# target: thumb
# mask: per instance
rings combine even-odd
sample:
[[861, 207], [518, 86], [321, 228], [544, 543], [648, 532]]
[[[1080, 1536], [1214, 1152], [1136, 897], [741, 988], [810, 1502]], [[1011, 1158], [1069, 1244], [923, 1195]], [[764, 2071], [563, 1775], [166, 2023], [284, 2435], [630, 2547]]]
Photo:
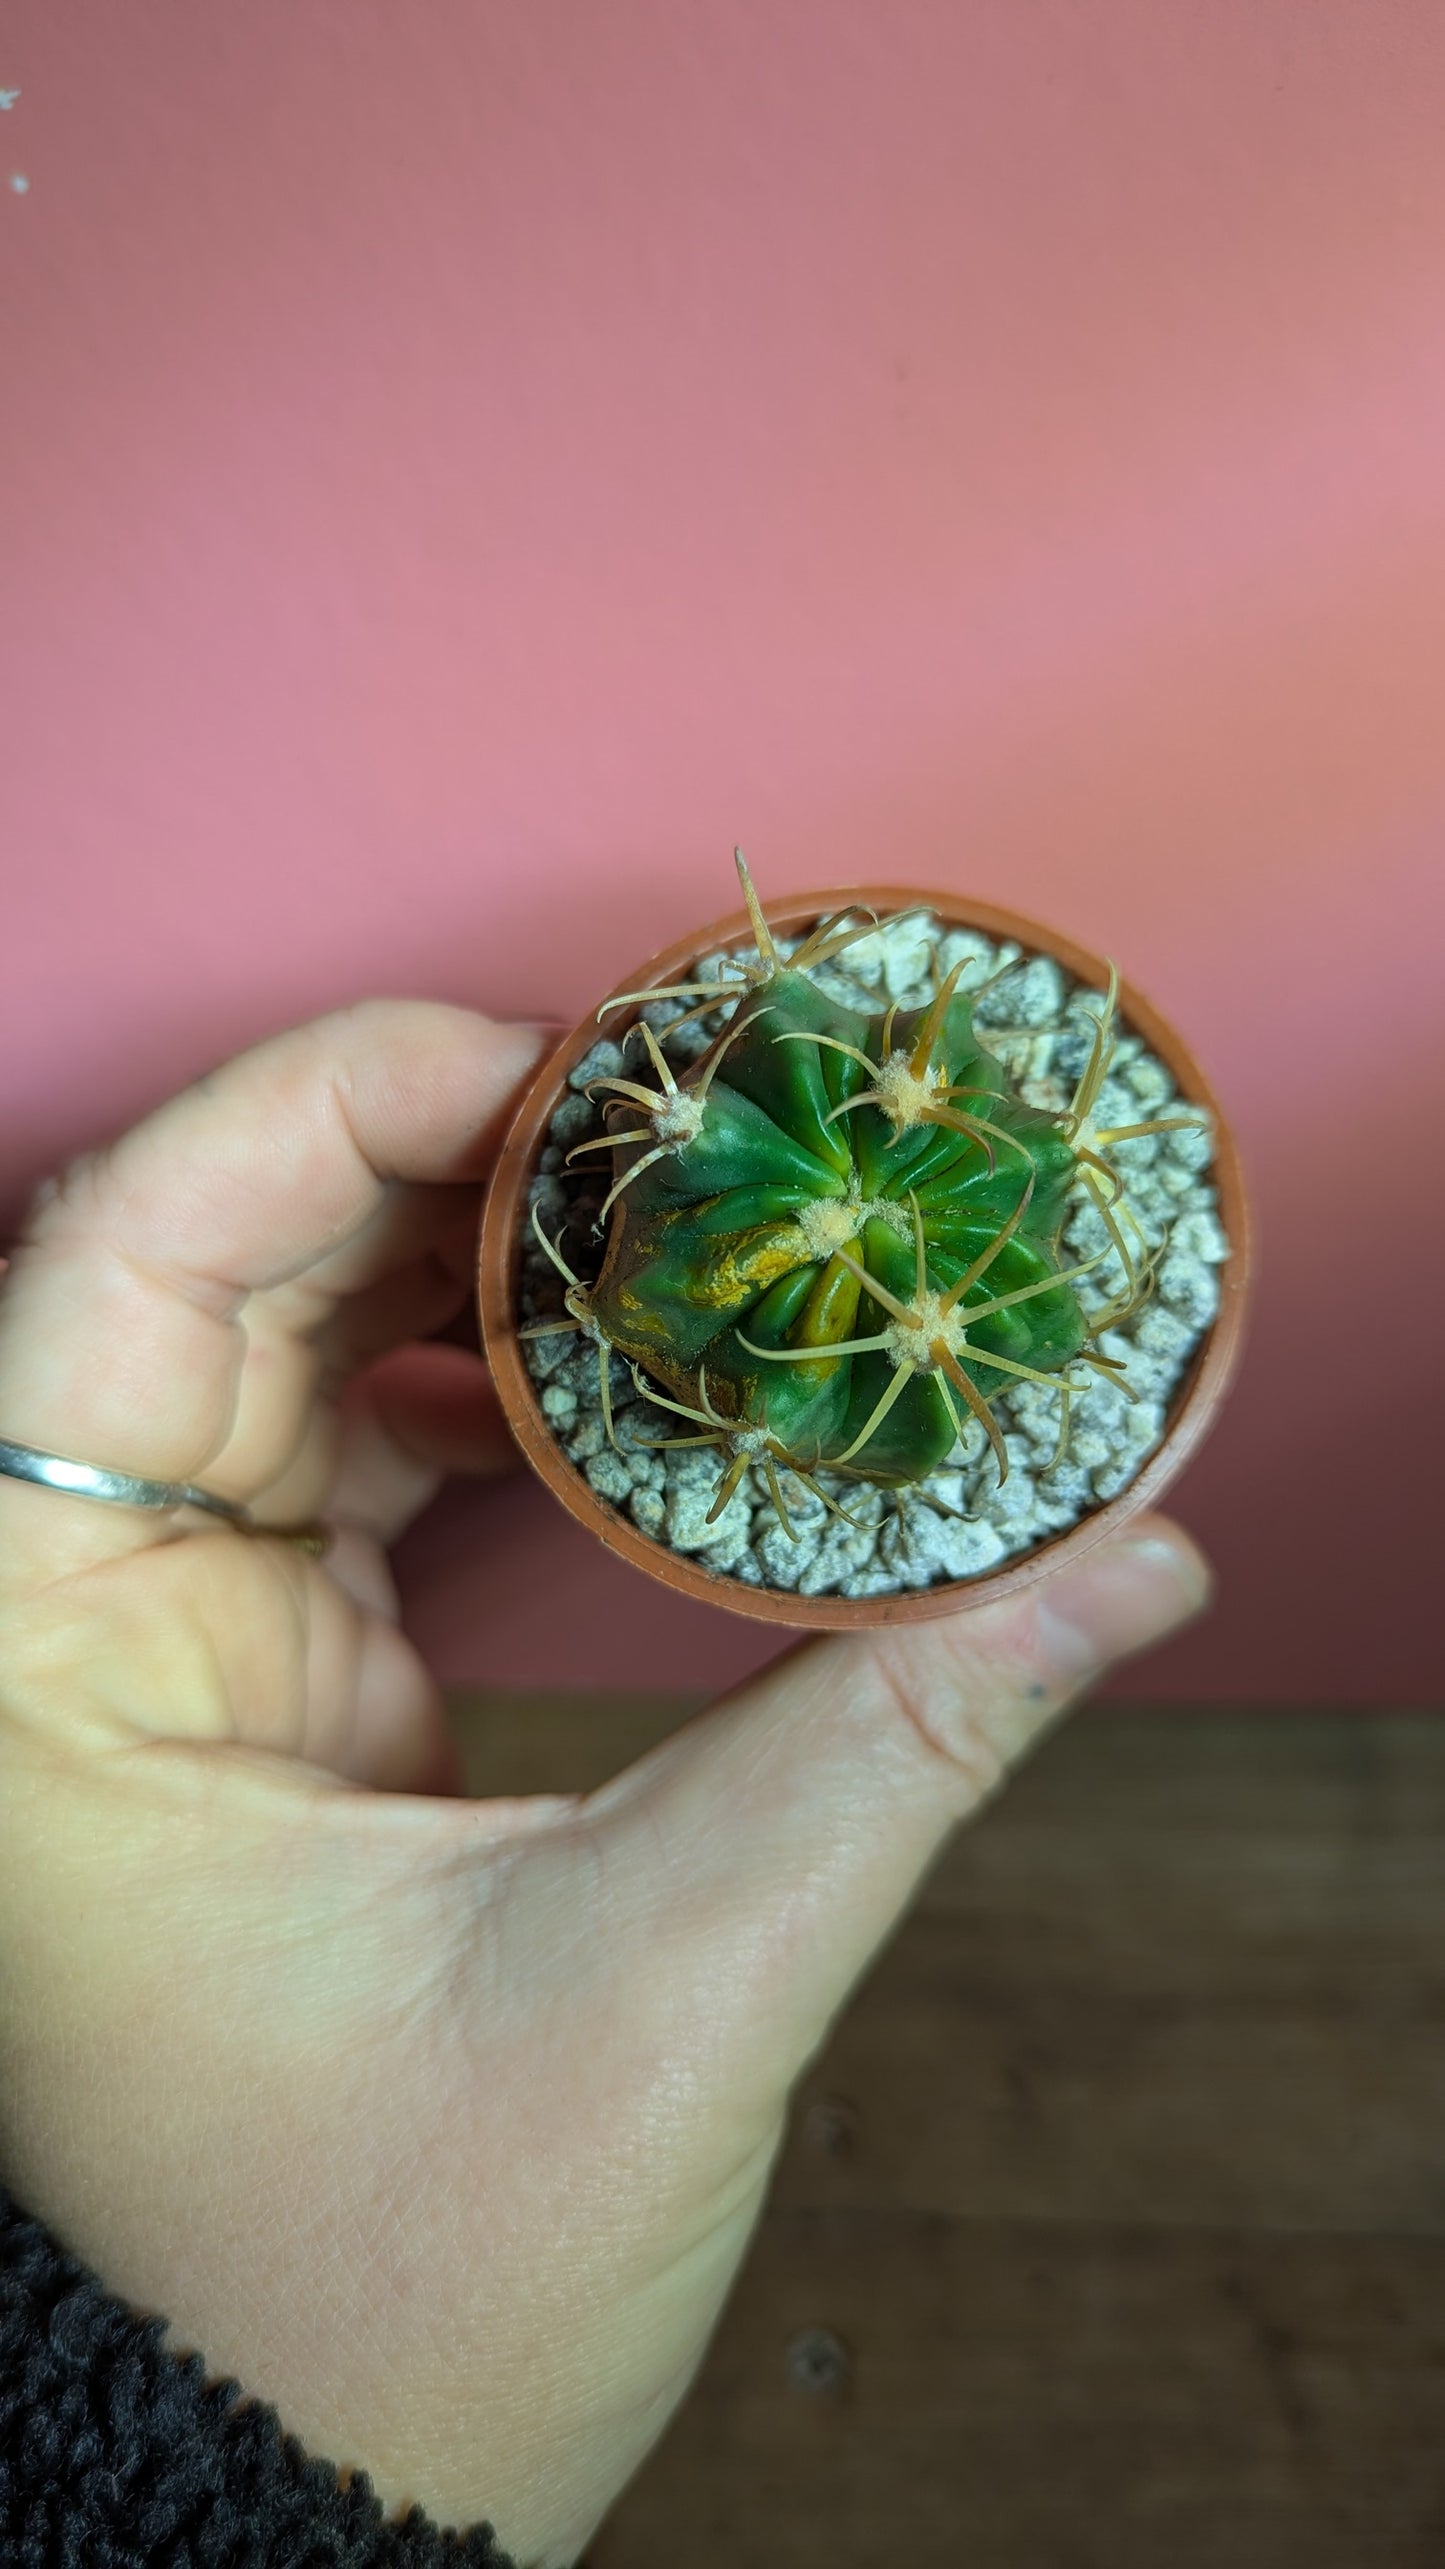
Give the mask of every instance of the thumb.
[[605, 1833], [630, 1841], [613, 1879], [630, 1883], [645, 1903], [648, 1939], [665, 1940], [670, 1985], [684, 2005], [701, 1992], [714, 2036], [713, 2059], [727, 2077], [791, 2084], [860, 1972], [892, 1929], [950, 1830], [978, 1811], [1057, 1718], [1119, 1660], [1162, 1639], [1201, 1609], [1209, 1593], [1210, 1571], [1194, 1544], [1166, 1519], [1151, 1517], [1011, 1599], [926, 1623], [808, 1643], [687, 1725], [596, 1796], [590, 1808]]

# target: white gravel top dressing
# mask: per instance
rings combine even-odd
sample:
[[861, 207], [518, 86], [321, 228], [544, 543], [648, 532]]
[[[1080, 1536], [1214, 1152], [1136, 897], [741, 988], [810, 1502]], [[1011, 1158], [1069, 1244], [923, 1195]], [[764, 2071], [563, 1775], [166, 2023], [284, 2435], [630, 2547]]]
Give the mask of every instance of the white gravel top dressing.
[[[750, 1470], [715, 1524], [705, 1523], [726, 1459], [717, 1449], [641, 1450], [691, 1424], [637, 1394], [629, 1364], [577, 1330], [523, 1340], [525, 1358], [559, 1445], [596, 1492], [658, 1542], [744, 1584], [812, 1596], [871, 1597], [977, 1577], [1074, 1525], [1128, 1485], [1162, 1439], [1172, 1398], [1218, 1310], [1218, 1268], [1229, 1254], [1210, 1177], [1213, 1137], [1204, 1123], [1111, 1144], [1107, 1155], [1149, 1250], [1160, 1249], [1152, 1298], [1096, 1342], [1101, 1355], [1123, 1361], [1129, 1390], [1076, 1364], [1067, 1436], [1059, 1453], [1060, 1395], [1026, 1381], [989, 1396], [1010, 1465], [1004, 1480], [983, 1426], [971, 1416], [951, 1455], [924, 1480], [897, 1492], [821, 1468], [814, 1477], [858, 1524], [844, 1524], [790, 1473], [781, 1477], [794, 1540], [783, 1530], [760, 1471]], [[927, 1005], [935, 979], [966, 957], [962, 992], [1000, 973], [976, 1004], [978, 1033], [1031, 1105], [1066, 1110], [1087, 1060], [1105, 993], [1074, 981], [1054, 960], [914, 912], [896, 917], [809, 976], [832, 997], [874, 1012]], [[540, 1224], [580, 1280], [594, 1280], [606, 1245], [592, 1224], [611, 1181], [609, 1152], [593, 1152], [562, 1174], [565, 1151], [606, 1130], [601, 1107], [582, 1093], [588, 1081], [618, 1073], [654, 1085], [639, 1038], [626, 1047], [604, 1034], [571, 1073], [528, 1194]], [[1184, 1109], [1168, 1070], [1121, 1020], [1110, 1070], [1090, 1122], [1103, 1131]], [[1123, 1296], [1125, 1271], [1095, 1206], [1081, 1188], [1063, 1235], [1061, 1264], [1108, 1252], [1073, 1288], [1089, 1317]], [[642, 1010], [679, 1077], [708, 1047], [731, 1015], [732, 1001], [675, 1031], [689, 1000], [660, 1000]], [[561, 1317], [565, 1284], [528, 1229], [521, 1258], [521, 1325]], [[756, 961], [753, 947], [701, 958], [687, 978], [711, 982], [724, 962]], [[608, 1362], [616, 1448], [606, 1438], [598, 1374]], [[778, 952], [790, 955], [803, 939], [778, 936]]]

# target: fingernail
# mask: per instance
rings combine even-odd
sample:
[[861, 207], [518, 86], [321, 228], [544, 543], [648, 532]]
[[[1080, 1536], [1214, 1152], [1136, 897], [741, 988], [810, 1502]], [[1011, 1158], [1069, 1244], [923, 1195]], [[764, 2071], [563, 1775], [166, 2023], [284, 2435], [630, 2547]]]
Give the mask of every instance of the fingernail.
[[1189, 1539], [1180, 1535], [1150, 1532], [1136, 1534], [1120, 1539], [1118, 1550], [1140, 1561], [1160, 1565], [1192, 1598], [1196, 1608], [1205, 1601], [1211, 1587], [1211, 1574], [1203, 1555]]
[[1193, 1618], [1208, 1600], [1211, 1583], [1208, 1565], [1184, 1535], [1150, 1531], [1122, 1537], [1048, 1583], [1038, 1603], [1041, 1636], [1064, 1681], [1076, 1685], [1100, 1674], [1115, 1662], [1155, 1644]]

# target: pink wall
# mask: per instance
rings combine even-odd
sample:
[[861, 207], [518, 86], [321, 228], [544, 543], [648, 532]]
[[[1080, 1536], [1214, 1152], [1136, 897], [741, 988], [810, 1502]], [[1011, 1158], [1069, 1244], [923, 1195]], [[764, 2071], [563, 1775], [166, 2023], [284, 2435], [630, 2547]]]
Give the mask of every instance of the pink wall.
[[[1188, 1032], [1237, 1112], [1261, 1210], [1264, 1271], [1244, 1384], [1178, 1502], [1222, 1566], [1221, 1611], [1136, 1680], [1175, 1695], [1396, 1700], [1440, 1695], [1435, 1557], [1441, 1519], [1445, 857], [1445, 15], [1427, 0], [684, 0], [243, 0], [12, 0], [0, 36], [0, 195], [4, 1178], [9, 1212], [42, 1169], [258, 1034], [364, 990], [431, 991], [506, 1013], [575, 1013], [637, 955], [730, 901], [728, 849], [741, 838], [768, 891], [893, 874], [1016, 902], [1113, 951]], [[742, 1671], [768, 1646], [756, 1628], [675, 1604], [589, 1548], [532, 1490], [450, 1500], [406, 1552], [412, 1606], [451, 1676], [683, 1685]]]

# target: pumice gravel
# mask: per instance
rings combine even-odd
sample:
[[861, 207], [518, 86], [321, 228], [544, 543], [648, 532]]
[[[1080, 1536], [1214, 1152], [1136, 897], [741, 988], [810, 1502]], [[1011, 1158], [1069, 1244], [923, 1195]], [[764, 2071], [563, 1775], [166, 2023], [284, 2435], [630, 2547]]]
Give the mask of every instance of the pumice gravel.
[[[1109, 1144], [1144, 1251], [1155, 1258], [1153, 1295], [1096, 1341], [1099, 1354], [1123, 1367], [1121, 1380], [1095, 1374], [1072, 1394], [1062, 1439], [1058, 1392], [1021, 1380], [988, 1396], [1010, 1467], [1005, 1478], [981, 1421], [969, 1415], [951, 1453], [927, 1476], [897, 1491], [821, 1467], [810, 1477], [855, 1523], [846, 1523], [794, 1475], [784, 1474], [789, 1535], [759, 1470], [748, 1470], [728, 1505], [708, 1524], [720, 1472], [714, 1448], [647, 1450], [678, 1421], [637, 1391], [631, 1365], [582, 1329], [523, 1338], [525, 1360], [557, 1444], [593, 1488], [655, 1541], [740, 1584], [812, 1596], [873, 1597], [977, 1578], [1073, 1526], [1128, 1486], [1163, 1439], [1173, 1398], [1219, 1309], [1219, 1268], [1229, 1255], [1212, 1178], [1213, 1140], [1204, 1111], [1180, 1097], [1170, 1071], [1122, 1019], [1091, 1119], [1101, 1129], [1161, 1118], [1186, 1107], [1196, 1122]], [[979, 989], [973, 1022], [1030, 1106], [1066, 1111], [1089, 1056], [1106, 993], [1072, 978], [1056, 960], [913, 911], [888, 919], [810, 975], [825, 995], [868, 1012], [927, 1007], [939, 977], [963, 964], [960, 990]], [[555, 1320], [563, 1309], [564, 1281], [536, 1235], [539, 1224], [585, 1288], [600, 1272], [606, 1242], [594, 1225], [610, 1184], [605, 1151], [564, 1171], [565, 1154], [607, 1132], [602, 1103], [585, 1094], [589, 1082], [635, 1072], [636, 1051], [603, 1034], [568, 1075], [529, 1189], [518, 1293], [522, 1325]], [[1080, 1188], [1062, 1233], [1061, 1258], [1098, 1261], [1073, 1286], [1088, 1319], [1124, 1299], [1128, 1277], [1095, 1202]], [[708, 1050], [732, 1013], [728, 1002], [698, 1016], [681, 998], [649, 1000], [639, 1011], [679, 1078]], [[753, 946], [698, 957], [694, 977], [705, 983], [758, 960]], [[607, 1434], [600, 1369], [606, 1365], [615, 1444]], [[803, 938], [775, 937], [780, 956], [797, 953]]]

